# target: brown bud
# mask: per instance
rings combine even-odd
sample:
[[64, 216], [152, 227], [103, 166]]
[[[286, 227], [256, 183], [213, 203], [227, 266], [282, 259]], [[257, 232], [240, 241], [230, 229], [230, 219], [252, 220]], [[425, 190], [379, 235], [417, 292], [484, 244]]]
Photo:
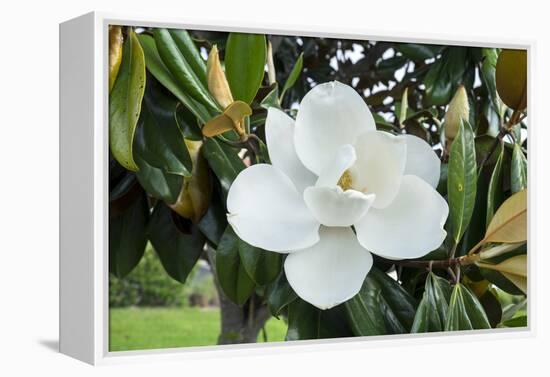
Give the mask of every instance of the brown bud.
[[123, 41], [122, 28], [119, 26], [109, 26], [109, 92], [113, 87], [121, 64], [122, 58], [122, 49]]
[[191, 177], [184, 177], [181, 191], [176, 202], [169, 206], [182, 217], [192, 220], [194, 223], [198, 223], [207, 210], [211, 199], [211, 182], [207, 163], [201, 152], [202, 145], [202, 141], [198, 141], [184, 140], [189, 151], [193, 164], [192, 174]]
[[224, 109], [232, 103], [233, 99], [227, 79], [221, 65], [217, 47], [215, 44], [209, 54], [207, 64], [207, 82], [209, 91], [216, 100], [220, 106]]

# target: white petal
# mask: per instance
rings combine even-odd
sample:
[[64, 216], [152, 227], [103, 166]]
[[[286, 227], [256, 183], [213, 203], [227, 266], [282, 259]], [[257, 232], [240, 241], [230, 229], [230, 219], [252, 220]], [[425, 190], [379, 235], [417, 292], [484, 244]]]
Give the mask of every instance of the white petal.
[[340, 228], [321, 227], [319, 243], [305, 250], [290, 254], [286, 259], [284, 266], [287, 279], [290, 285], [300, 298], [321, 309], [328, 309], [348, 300], [358, 293], [367, 274], [370, 270], [373, 262], [371, 254], [360, 245], [350, 227]]
[[272, 165], [264, 164], [258, 164], [245, 169], [237, 177], [230, 188], [227, 200], [227, 206], [229, 213], [227, 217], [229, 222], [238, 236], [251, 245], [272, 251], [281, 252], [290, 252], [311, 246], [318, 242], [319, 238], [318, 230], [320, 225], [307, 208], [302, 198], [288, 177]]
[[355, 224], [358, 239], [362, 246], [375, 254], [392, 259], [407, 259], [421, 257], [442, 245], [447, 233], [443, 228], [449, 213], [448, 204], [435, 189], [419, 177], [407, 174], [403, 178], [399, 192], [391, 204], [383, 209], [371, 208], [359, 222]]
[[327, 187], [310, 186], [304, 192], [304, 199], [309, 209], [315, 218], [323, 225], [337, 227], [351, 226], [357, 222], [365, 215], [375, 199], [375, 194], [366, 195], [360, 192], [353, 190], [349, 190], [343, 191], [339, 186]]
[[322, 170], [316, 183], [316, 186], [320, 186], [331, 187], [336, 185], [343, 173], [355, 163], [357, 157], [353, 146], [347, 144], [338, 148], [334, 156]]
[[300, 159], [307, 168], [318, 175], [340, 146], [354, 143], [358, 135], [369, 130], [375, 130], [375, 121], [362, 97], [350, 86], [334, 81], [317, 85], [305, 95], [301, 102], [296, 121], [295, 138], [296, 151]]
[[399, 137], [405, 138], [407, 145], [407, 154], [405, 170], [404, 174], [411, 175], [415, 175], [423, 179], [433, 187], [437, 187], [440, 177], [440, 167], [441, 163], [440, 159], [430, 145], [422, 139], [413, 135], [403, 135]]
[[352, 185], [353, 189], [363, 192], [376, 194], [376, 198], [373, 204], [373, 208], [383, 208], [389, 205], [397, 194], [406, 164], [406, 143], [404, 138], [398, 137], [386, 132], [378, 131], [370, 131], [359, 136], [354, 146], [357, 154], [357, 160], [354, 166], [350, 170], [352, 178]]
[[305, 167], [297, 156], [294, 146], [294, 131], [295, 127], [293, 119], [282, 111], [273, 107], [269, 107], [265, 127], [266, 137], [266, 141], [269, 152], [271, 163], [289, 177], [295, 185], [299, 192], [303, 192], [305, 188], [314, 184], [317, 177]]

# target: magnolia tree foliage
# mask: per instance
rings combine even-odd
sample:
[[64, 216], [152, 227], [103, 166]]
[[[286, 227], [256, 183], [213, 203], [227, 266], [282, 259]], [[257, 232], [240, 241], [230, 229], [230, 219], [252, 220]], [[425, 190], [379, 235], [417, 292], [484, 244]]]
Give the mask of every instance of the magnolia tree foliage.
[[513, 50], [212, 32], [111, 26], [110, 31], [110, 273], [122, 279], [138, 264], [150, 242], [169, 276], [183, 285], [199, 258], [210, 262], [220, 298], [222, 317], [220, 343], [252, 342], [270, 315], [288, 321], [287, 340], [515, 327], [527, 325], [527, 141], [524, 120], [526, 116], [526, 51]]

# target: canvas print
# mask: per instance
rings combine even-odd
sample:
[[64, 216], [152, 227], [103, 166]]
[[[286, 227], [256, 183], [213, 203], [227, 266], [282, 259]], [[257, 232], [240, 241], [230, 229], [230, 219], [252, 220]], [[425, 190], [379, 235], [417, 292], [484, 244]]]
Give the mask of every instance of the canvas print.
[[108, 71], [109, 109], [109, 351], [119, 351], [262, 342], [275, 342], [524, 327], [528, 325], [527, 278], [527, 50], [361, 40], [111, 25], [109, 31]]

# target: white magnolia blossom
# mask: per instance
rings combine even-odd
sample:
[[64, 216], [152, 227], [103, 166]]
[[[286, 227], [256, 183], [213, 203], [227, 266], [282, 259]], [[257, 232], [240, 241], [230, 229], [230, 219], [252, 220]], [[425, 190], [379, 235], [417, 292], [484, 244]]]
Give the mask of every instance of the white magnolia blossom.
[[284, 267], [289, 284], [302, 299], [321, 309], [327, 309], [346, 301], [357, 294], [373, 263], [371, 253], [390, 259], [418, 258], [439, 247], [447, 236], [444, 227], [449, 210], [446, 202], [435, 189], [440, 177], [440, 160], [430, 146], [420, 138], [410, 135], [397, 136], [376, 130], [374, 119], [363, 99], [353, 88], [335, 81], [315, 86], [302, 100], [296, 121], [276, 108], [269, 108], [266, 124], [266, 140], [272, 164], [258, 164], [247, 168], [239, 174], [231, 186], [227, 200], [228, 220], [238, 236], [251, 245], [274, 252], [288, 253]]

